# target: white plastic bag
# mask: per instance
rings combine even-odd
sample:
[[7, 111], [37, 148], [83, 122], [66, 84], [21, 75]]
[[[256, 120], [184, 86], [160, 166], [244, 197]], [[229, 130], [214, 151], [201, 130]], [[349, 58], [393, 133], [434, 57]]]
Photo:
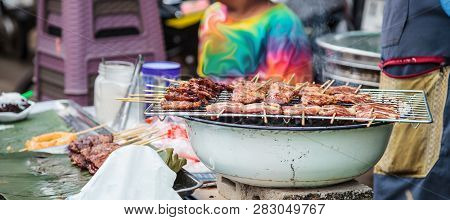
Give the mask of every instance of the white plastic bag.
[[74, 200], [170, 200], [176, 200], [181, 199], [178, 194], [174, 191], [172, 187], [176, 178], [176, 174], [169, 168], [155, 151], [148, 147], [136, 145], [130, 145], [118, 149], [112, 153], [88, 183], [82, 188], [80, 193], [68, 198]]

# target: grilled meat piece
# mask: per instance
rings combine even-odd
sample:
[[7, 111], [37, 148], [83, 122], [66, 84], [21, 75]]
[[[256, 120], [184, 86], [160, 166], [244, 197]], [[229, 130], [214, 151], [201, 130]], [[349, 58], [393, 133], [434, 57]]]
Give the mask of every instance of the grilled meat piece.
[[[298, 92], [299, 95], [302, 95], [310, 93], [320, 93], [322, 91], [321, 86], [320, 84], [307, 84], [309, 85], [305, 86], [301, 89]], [[302, 87], [303, 83], [298, 83], [297, 85], [296, 83], [296, 88]]]
[[220, 113], [242, 113], [242, 109], [244, 105], [242, 103], [230, 102], [219, 102], [221, 103], [216, 103], [206, 106], [206, 111], [209, 113], [219, 114]]
[[290, 102], [295, 96], [295, 87], [289, 85], [285, 83], [279, 82], [275, 82], [270, 85], [267, 96], [265, 99], [266, 104], [267, 103], [286, 104]]
[[357, 90], [357, 88], [349, 86], [345, 86], [345, 85], [343, 86], [332, 86], [327, 89], [325, 93], [330, 95], [343, 94], [355, 94]]
[[244, 106], [243, 109], [243, 113], [250, 114], [264, 114], [264, 110], [265, 112], [265, 114], [272, 115], [278, 115], [282, 113], [282, 110], [280, 105], [275, 103], [252, 103], [254, 104], [249, 104]]
[[321, 107], [319, 106], [305, 106], [301, 104], [296, 104], [298, 105], [290, 106], [284, 106], [282, 107], [284, 116], [285, 115], [294, 116], [302, 115], [304, 111], [305, 116], [306, 115], [318, 115], [318, 114], [321, 109]]
[[352, 94], [348, 93], [350, 94], [338, 94], [334, 95], [334, 97], [337, 102], [354, 104], [367, 103], [368, 103], [372, 102], [371, 97], [369, 94]]
[[353, 106], [356, 112], [356, 117], [359, 118], [368, 118], [366, 119], [377, 117], [375, 118], [382, 119], [398, 119], [400, 116], [397, 112], [395, 107], [393, 105], [376, 103], [364, 103], [366, 104], [361, 104]]
[[245, 82], [240, 82], [235, 85], [231, 98], [231, 101], [245, 104], [249, 104], [262, 101], [264, 100], [266, 96], [266, 92], [268, 91], [269, 85], [264, 85], [261, 83], [257, 83], [249, 82], [243, 81]]
[[161, 107], [165, 110], [189, 110], [198, 109], [200, 106], [201, 108], [202, 102], [200, 101], [193, 102], [185, 101], [169, 101], [165, 100], [161, 102]]
[[73, 165], [75, 165], [81, 168], [86, 168], [86, 167], [88, 163], [85, 158], [85, 157], [78, 153], [69, 152], [69, 156]]
[[324, 105], [326, 106], [322, 106], [320, 112], [319, 110], [319, 115], [324, 116], [334, 116], [332, 115], [343, 117], [354, 117], [356, 113], [355, 109], [353, 108], [347, 108], [343, 106], [337, 105]]
[[315, 92], [316, 93], [307, 93], [302, 95], [301, 100], [302, 104], [305, 105], [317, 105], [319, 106], [336, 104], [337, 103], [334, 97], [329, 95]]
[[205, 99], [201, 99], [198, 95], [192, 95], [185, 93], [169, 92], [171, 93], [168, 93], [164, 96], [165, 100], [170, 101], [179, 101], [196, 102], [203, 102], [207, 101]]
[[74, 141], [73, 142], [69, 144], [68, 148], [71, 152], [75, 153], [79, 153], [82, 149], [91, 147], [98, 144], [105, 143], [112, 143], [113, 141], [113, 135], [109, 134], [102, 134], [98, 135], [91, 135], [81, 139]]

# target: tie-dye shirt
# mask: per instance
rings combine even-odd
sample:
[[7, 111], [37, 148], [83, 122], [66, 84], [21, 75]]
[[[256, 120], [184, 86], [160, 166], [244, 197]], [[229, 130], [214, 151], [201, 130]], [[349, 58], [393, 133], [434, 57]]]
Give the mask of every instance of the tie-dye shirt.
[[227, 16], [227, 6], [217, 2], [211, 5], [206, 11], [200, 27], [199, 34], [200, 39], [198, 73], [201, 77], [209, 77], [218, 80], [251, 76], [260, 73], [262, 79], [274, 78], [278, 80], [289, 79], [295, 73], [294, 82], [312, 81], [311, 52], [308, 41], [299, 18], [284, 4], [277, 4], [264, 12], [242, 20], [233, 20]]

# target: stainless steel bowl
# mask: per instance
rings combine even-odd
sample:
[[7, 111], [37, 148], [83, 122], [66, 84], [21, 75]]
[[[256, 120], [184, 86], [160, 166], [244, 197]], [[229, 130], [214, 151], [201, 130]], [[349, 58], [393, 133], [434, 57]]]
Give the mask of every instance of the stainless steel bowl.
[[364, 173], [376, 164], [383, 154], [386, 147], [393, 127], [393, 123], [377, 123], [368, 128], [364, 125], [354, 125], [327, 127], [276, 127], [256, 126], [232, 124], [194, 118], [187, 118], [192, 146], [202, 162], [213, 171], [233, 180], [250, 185], [265, 187], [314, 187], [330, 185], [350, 180]]

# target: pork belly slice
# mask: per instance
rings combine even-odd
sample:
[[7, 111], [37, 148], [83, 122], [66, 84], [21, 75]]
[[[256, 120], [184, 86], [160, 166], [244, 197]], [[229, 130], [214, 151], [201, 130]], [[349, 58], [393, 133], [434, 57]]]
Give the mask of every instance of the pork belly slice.
[[201, 101], [194, 102], [184, 101], [169, 101], [165, 100], [161, 102], [161, 105], [162, 109], [167, 110], [190, 110], [197, 109], [201, 107], [202, 103]]
[[372, 102], [371, 97], [369, 94], [337, 94], [333, 96], [337, 102], [353, 104], [369, 103]]
[[395, 106], [387, 104], [373, 103], [364, 103], [366, 104], [361, 104], [353, 106], [356, 112], [356, 117], [361, 118], [365, 118], [370, 119], [368, 118], [387, 119], [396, 119], [400, 118], [400, 116], [397, 112]]
[[319, 115], [324, 116], [335, 116], [333, 115], [340, 117], [354, 117], [356, 113], [355, 109], [353, 108], [348, 108], [343, 106], [337, 105], [324, 105], [326, 106], [322, 106], [320, 112], [319, 110]]
[[314, 92], [316, 93], [307, 93], [302, 95], [301, 100], [302, 104], [307, 106], [310, 105], [316, 105], [320, 106], [325, 105], [330, 105], [335, 104], [337, 103], [335, 97], [330, 95], [320, 93]]
[[266, 98], [265, 97], [265, 102], [267, 103], [286, 104], [290, 102], [295, 96], [295, 87], [294, 87], [282, 82], [276, 82], [271, 84]]
[[268, 84], [261, 87], [263, 85], [262, 83], [244, 82], [240, 82], [236, 84], [231, 97], [231, 101], [233, 102], [237, 102], [245, 104], [249, 104], [263, 101], [270, 86]]
[[220, 113], [242, 113], [242, 109], [244, 105], [242, 103], [232, 102], [219, 102], [221, 103], [216, 103], [206, 106], [206, 111], [209, 113], [219, 114]]
[[243, 109], [243, 113], [250, 114], [264, 114], [264, 110], [265, 112], [265, 114], [272, 115], [278, 115], [282, 113], [282, 110], [280, 105], [275, 103], [252, 103], [254, 104], [249, 104], [244, 106]]
[[321, 109], [321, 107], [319, 106], [305, 106], [301, 104], [296, 104], [298, 105], [290, 106], [283, 106], [282, 108], [284, 116], [285, 115], [294, 116], [298, 116], [303, 114], [303, 111], [305, 115], [313, 115], [311, 116], [318, 115], [318, 114]]
[[325, 92], [325, 93], [330, 95], [343, 94], [355, 94], [357, 90], [357, 88], [355, 87], [348, 86], [342, 85], [344, 86], [332, 86], [328, 88]]

